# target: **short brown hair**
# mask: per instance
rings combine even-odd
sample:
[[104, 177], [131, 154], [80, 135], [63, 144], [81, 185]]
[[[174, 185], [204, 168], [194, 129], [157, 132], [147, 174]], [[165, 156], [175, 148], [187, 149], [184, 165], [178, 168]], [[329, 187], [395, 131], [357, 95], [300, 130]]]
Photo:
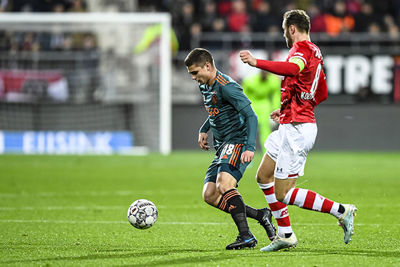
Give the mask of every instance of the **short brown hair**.
[[193, 66], [191, 65], [205, 66], [203, 65], [207, 62], [211, 63], [212, 66], [214, 66], [214, 60], [211, 54], [207, 49], [201, 48], [195, 48], [189, 53], [184, 61], [185, 65], [188, 67]]
[[309, 17], [304, 10], [300, 10], [296, 9], [298, 10], [292, 10], [285, 12], [284, 16], [283, 17], [283, 27], [287, 29], [290, 25], [295, 25], [298, 29], [299, 31], [309, 33], [310, 29], [310, 19]]

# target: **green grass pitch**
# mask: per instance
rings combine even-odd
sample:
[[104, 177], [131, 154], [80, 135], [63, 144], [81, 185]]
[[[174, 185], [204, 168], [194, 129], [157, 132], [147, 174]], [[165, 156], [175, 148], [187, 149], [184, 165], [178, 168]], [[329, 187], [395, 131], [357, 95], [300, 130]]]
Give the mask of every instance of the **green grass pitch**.
[[[176, 152], [169, 156], [152, 154], [147, 156], [28, 156], [6, 155], [0, 156], [0, 265], [101, 266], [110, 265], [149, 266], [394, 266], [400, 266], [400, 153], [334, 153], [310, 152], [304, 176], [298, 180], [299, 187], [311, 189], [330, 199], [344, 203], [355, 203], [359, 210], [355, 219], [355, 234], [351, 243], [346, 246], [343, 241], [343, 233], [333, 216], [289, 206], [292, 226], [299, 240], [298, 246], [294, 249], [272, 253], [263, 253], [258, 250], [269, 243], [263, 230], [256, 222], [249, 219], [249, 225], [259, 242], [255, 250], [226, 251], [224, 247], [235, 239], [237, 231], [229, 215], [207, 205], [202, 201], [201, 194], [204, 174], [213, 157], [211, 152]], [[148, 198], [158, 206], [159, 219], [152, 228], [145, 230], [134, 229], [127, 221], [126, 214], [129, 205], [138, 198]], [[238, 188], [246, 203], [257, 208], [265, 207], [266, 202], [254, 179], [261, 155], [257, 154], [254, 163], [246, 172]]]

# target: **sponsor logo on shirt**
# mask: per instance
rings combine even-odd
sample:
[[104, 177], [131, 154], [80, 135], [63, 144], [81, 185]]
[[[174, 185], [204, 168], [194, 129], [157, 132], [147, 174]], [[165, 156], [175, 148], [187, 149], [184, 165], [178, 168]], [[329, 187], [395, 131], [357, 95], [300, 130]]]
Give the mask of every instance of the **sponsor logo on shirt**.
[[209, 116], [215, 116], [219, 114], [220, 112], [218, 108], [206, 107], [206, 110], [209, 114]]

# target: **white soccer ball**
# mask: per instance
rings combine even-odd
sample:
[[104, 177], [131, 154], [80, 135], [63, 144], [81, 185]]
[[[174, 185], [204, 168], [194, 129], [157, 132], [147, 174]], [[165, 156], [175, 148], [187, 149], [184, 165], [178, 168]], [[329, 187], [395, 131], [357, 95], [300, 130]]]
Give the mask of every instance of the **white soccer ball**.
[[137, 200], [131, 204], [128, 210], [127, 217], [128, 215], [128, 220], [133, 227], [140, 229], [145, 229], [149, 228], [154, 225], [158, 217], [158, 211], [156, 207], [151, 201], [144, 199], [140, 199], [138, 200]]

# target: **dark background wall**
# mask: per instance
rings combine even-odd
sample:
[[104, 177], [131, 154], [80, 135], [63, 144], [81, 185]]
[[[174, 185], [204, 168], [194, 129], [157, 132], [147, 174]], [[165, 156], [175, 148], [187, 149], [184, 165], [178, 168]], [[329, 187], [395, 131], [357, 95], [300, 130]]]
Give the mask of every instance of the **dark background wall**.
[[[316, 112], [318, 127], [318, 135], [314, 150], [387, 150], [391, 151], [400, 150], [400, 106], [396, 105], [376, 105], [370, 104], [348, 105], [322, 105], [316, 108]], [[197, 144], [198, 130], [206, 118], [206, 113], [203, 106], [199, 105], [174, 105], [173, 112], [173, 149], [199, 149]]]

